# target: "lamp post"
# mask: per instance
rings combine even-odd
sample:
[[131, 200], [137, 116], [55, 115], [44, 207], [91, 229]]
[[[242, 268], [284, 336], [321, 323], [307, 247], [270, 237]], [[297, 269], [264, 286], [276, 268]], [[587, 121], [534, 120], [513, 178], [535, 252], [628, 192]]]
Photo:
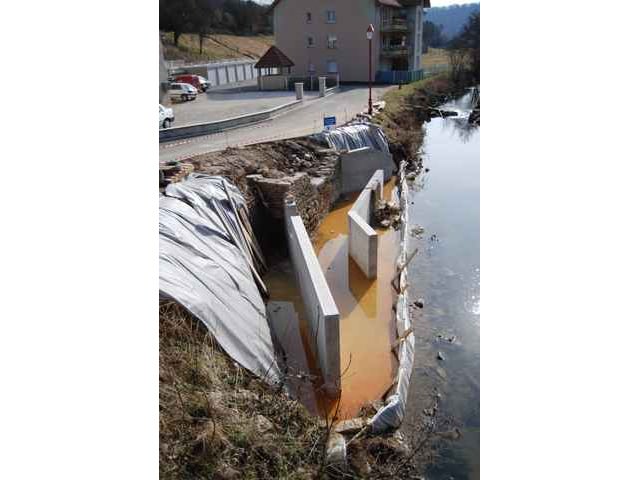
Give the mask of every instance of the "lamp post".
[[366, 36], [367, 36], [369, 47], [369, 91], [368, 112], [371, 116], [373, 112], [372, 99], [372, 42], [374, 30], [374, 25], [370, 24], [367, 30]]

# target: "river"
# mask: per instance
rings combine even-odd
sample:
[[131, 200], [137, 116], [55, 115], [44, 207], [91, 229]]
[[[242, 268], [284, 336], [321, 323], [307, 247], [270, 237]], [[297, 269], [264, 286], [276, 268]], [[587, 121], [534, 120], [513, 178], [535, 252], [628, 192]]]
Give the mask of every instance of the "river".
[[413, 308], [413, 322], [416, 338], [415, 361], [403, 431], [416, 442], [429, 437], [417, 458], [429, 480], [480, 479], [480, 205], [480, 163], [479, 158], [480, 128], [469, 126], [466, 120], [471, 93], [444, 108], [458, 110], [461, 116], [433, 119], [425, 125], [425, 137], [423, 147], [423, 164], [429, 171], [421, 174], [411, 186], [410, 228], [417, 225], [424, 228], [424, 233], [412, 236], [409, 252], [416, 248], [420, 251], [409, 266], [412, 300], [424, 299], [424, 308]]

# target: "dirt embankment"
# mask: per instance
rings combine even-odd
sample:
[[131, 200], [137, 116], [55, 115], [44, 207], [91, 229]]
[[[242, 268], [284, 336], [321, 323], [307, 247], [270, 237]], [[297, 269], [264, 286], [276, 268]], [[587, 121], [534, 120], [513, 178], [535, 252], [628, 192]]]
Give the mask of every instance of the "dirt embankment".
[[327, 465], [325, 450], [332, 423], [310, 415], [300, 403], [290, 398], [280, 389], [270, 387], [235, 363], [220, 349], [211, 333], [185, 310], [174, 302], [161, 302], [159, 312], [159, 336], [160, 478], [168, 480], [196, 479], [219, 480], [252, 479], [275, 479], [410, 478], [417, 473], [411, 452], [397, 435], [360, 435], [348, 447], [348, 464]]

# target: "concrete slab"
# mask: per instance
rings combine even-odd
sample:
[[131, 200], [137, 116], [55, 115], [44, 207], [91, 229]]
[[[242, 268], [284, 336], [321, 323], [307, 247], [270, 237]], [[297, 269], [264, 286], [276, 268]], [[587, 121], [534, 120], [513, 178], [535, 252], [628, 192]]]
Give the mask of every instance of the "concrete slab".
[[339, 395], [341, 389], [340, 382], [341, 366], [340, 353], [340, 332], [339, 327], [340, 315], [302, 220], [294, 203], [288, 201], [285, 205], [285, 219], [290, 257], [294, 268], [298, 288], [303, 299], [306, 317], [308, 321], [317, 360], [324, 377], [324, 388], [328, 395], [335, 397]]
[[358, 191], [365, 188], [371, 177], [378, 170], [383, 170], [384, 181], [389, 180], [393, 174], [394, 164], [391, 154], [368, 147], [345, 152], [340, 155], [342, 178], [342, 193], [349, 193]]
[[375, 230], [370, 226], [376, 202], [382, 199], [382, 192], [384, 184], [384, 170], [377, 170], [369, 180], [348, 214], [349, 236], [349, 254], [369, 280], [377, 277], [378, 245], [378, 236]]

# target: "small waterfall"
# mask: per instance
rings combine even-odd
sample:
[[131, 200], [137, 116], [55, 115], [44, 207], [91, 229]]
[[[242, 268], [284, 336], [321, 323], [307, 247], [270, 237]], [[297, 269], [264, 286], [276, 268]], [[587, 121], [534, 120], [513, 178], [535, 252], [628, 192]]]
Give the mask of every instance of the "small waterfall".
[[340, 127], [315, 135], [315, 137], [323, 143], [327, 143], [331, 147], [339, 151], [349, 151], [367, 147], [389, 153], [389, 148], [387, 139], [380, 127], [369, 123], [360, 123]]

